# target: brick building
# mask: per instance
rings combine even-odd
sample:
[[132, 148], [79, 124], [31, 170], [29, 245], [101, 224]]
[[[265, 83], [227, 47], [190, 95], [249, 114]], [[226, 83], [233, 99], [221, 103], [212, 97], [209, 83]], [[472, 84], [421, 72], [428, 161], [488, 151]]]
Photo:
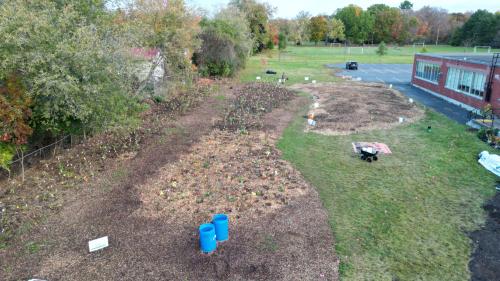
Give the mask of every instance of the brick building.
[[485, 105], [490, 104], [496, 113], [500, 113], [500, 63], [499, 54], [484, 54], [480, 55], [460, 54], [416, 54], [414, 60], [412, 79], [412, 84], [417, 87], [454, 104], [461, 106], [470, 111], [477, 111], [483, 108]]

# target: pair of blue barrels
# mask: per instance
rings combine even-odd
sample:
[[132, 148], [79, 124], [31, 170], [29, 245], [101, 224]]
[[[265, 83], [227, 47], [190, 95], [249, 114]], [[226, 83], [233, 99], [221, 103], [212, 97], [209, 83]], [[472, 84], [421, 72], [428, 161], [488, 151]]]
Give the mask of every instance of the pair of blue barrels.
[[211, 223], [204, 224], [200, 225], [199, 229], [200, 241], [200, 246], [203, 253], [209, 254], [215, 251], [217, 247], [217, 242], [223, 242], [228, 240], [228, 216], [224, 214], [217, 214], [213, 216]]

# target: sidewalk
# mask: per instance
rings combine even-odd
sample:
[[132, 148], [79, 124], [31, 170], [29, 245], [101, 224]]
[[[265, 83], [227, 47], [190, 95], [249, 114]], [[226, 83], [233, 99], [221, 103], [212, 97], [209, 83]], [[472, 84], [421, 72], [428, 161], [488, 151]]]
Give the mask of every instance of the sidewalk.
[[468, 112], [466, 109], [450, 103], [444, 100], [430, 94], [409, 84], [393, 84], [394, 88], [398, 90], [404, 94], [408, 97], [443, 114], [459, 123], [464, 124], [468, 122], [467, 116]]

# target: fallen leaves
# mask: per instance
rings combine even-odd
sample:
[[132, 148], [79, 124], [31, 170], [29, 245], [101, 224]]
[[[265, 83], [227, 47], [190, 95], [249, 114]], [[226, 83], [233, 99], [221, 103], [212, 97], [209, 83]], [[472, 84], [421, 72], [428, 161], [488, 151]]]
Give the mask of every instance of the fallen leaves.
[[[190, 217], [196, 221], [202, 221], [214, 213], [221, 212], [229, 213], [235, 218], [243, 216], [249, 217], [268, 212], [286, 205], [293, 198], [305, 194], [308, 190], [308, 186], [299, 173], [285, 161], [281, 159], [280, 152], [271, 144], [266, 144], [264, 134], [258, 131], [247, 134], [215, 130], [211, 134], [206, 136], [192, 148], [192, 152], [181, 157], [179, 161], [161, 168], [159, 176], [140, 189], [143, 206], [139, 212], [146, 216], [162, 216], [174, 218], [180, 216], [186, 218]], [[152, 188], [157, 192], [148, 192]], [[203, 163], [210, 162], [208, 167]]]
[[263, 114], [270, 112], [295, 96], [295, 94], [283, 87], [267, 83], [250, 83], [252, 84], [247, 84], [235, 93], [235, 98], [230, 106], [226, 111], [222, 120], [217, 125], [217, 127], [223, 130], [236, 131], [245, 131], [251, 129], [257, 129], [262, 127], [262, 120], [261, 118]]

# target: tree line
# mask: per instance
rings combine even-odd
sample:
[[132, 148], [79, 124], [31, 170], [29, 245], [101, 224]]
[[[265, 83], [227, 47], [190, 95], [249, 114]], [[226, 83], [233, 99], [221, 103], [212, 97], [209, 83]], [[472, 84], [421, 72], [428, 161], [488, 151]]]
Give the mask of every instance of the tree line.
[[[157, 95], [163, 96], [155, 100], [160, 101], [176, 93], [197, 94], [192, 90], [197, 76], [232, 76], [243, 66], [250, 55], [275, 46], [279, 36], [273, 37], [272, 26], [268, 23], [274, 10], [268, 5], [252, 0], [233, 0], [212, 18], [187, 6], [183, 0], [145, 0], [123, 1], [123, 5], [113, 6], [117, 1], [97, 0], [88, 1], [72, 0], [1, 0], [0, 5], [0, 167], [7, 169], [11, 160], [36, 140], [54, 140], [66, 134], [87, 134], [137, 126], [140, 114], [149, 104], [145, 100]], [[163, 85], [158, 91], [152, 88], [157, 79]]]
[[[405, 1], [398, 8], [376, 3], [365, 10], [352, 4], [329, 15], [312, 16], [306, 12], [300, 12], [295, 19], [272, 19], [276, 8], [257, 0], [232, 0], [212, 16], [191, 8], [182, 0], [129, 0], [125, 1], [97, 0], [88, 1], [70, 0], [1, 0], [0, 6], [0, 167], [8, 168], [7, 164], [35, 140], [53, 140], [68, 134], [85, 134], [137, 126], [140, 114], [148, 105], [147, 98], [160, 102], [175, 93], [193, 94], [194, 83], [199, 76], [233, 76], [243, 67], [250, 56], [276, 46], [284, 50], [287, 42], [302, 44], [306, 42], [344, 42], [356, 44], [385, 42], [389, 43], [430, 42], [437, 43], [449, 42], [459, 45], [484, 45], [499, 46], [499, 15], [480, 10], [474, 13], [448, 13], [443, 9], [427, 7], [414, 11], [410, 2]], [[127, 4], [111, 8], [114, 2], [122, 2]]]
[[365, 10], [359, 6], [351, 5], [338, 9], [330, 15], [321, 15], [313, 16], [306, 12], [301, 12], [293, 19], [272, 19], [272, 24], [277, 26], [280, 32], [284, 32], [291, 41], [298, 45], [311, 41], [317, 44], [321, 42], [328, 43], [340, 42], [350, 44], [377, 44], [381, 42], [400, 44], [418, 43], [437, 44], [451, 44], [457, 46], [475, 46], [480, 45], [485, 46], [500, 47], [500, 12], [492, 13], [485, 10], [478, 10], [473, 13], [449, 13], [444, 9], [436, 7], [425, 6], [418, 10], [413, 10], [413, 4], [409, 1], [404, 1], [397, 7], [391, 7], [385, 4], [373, 4]]

